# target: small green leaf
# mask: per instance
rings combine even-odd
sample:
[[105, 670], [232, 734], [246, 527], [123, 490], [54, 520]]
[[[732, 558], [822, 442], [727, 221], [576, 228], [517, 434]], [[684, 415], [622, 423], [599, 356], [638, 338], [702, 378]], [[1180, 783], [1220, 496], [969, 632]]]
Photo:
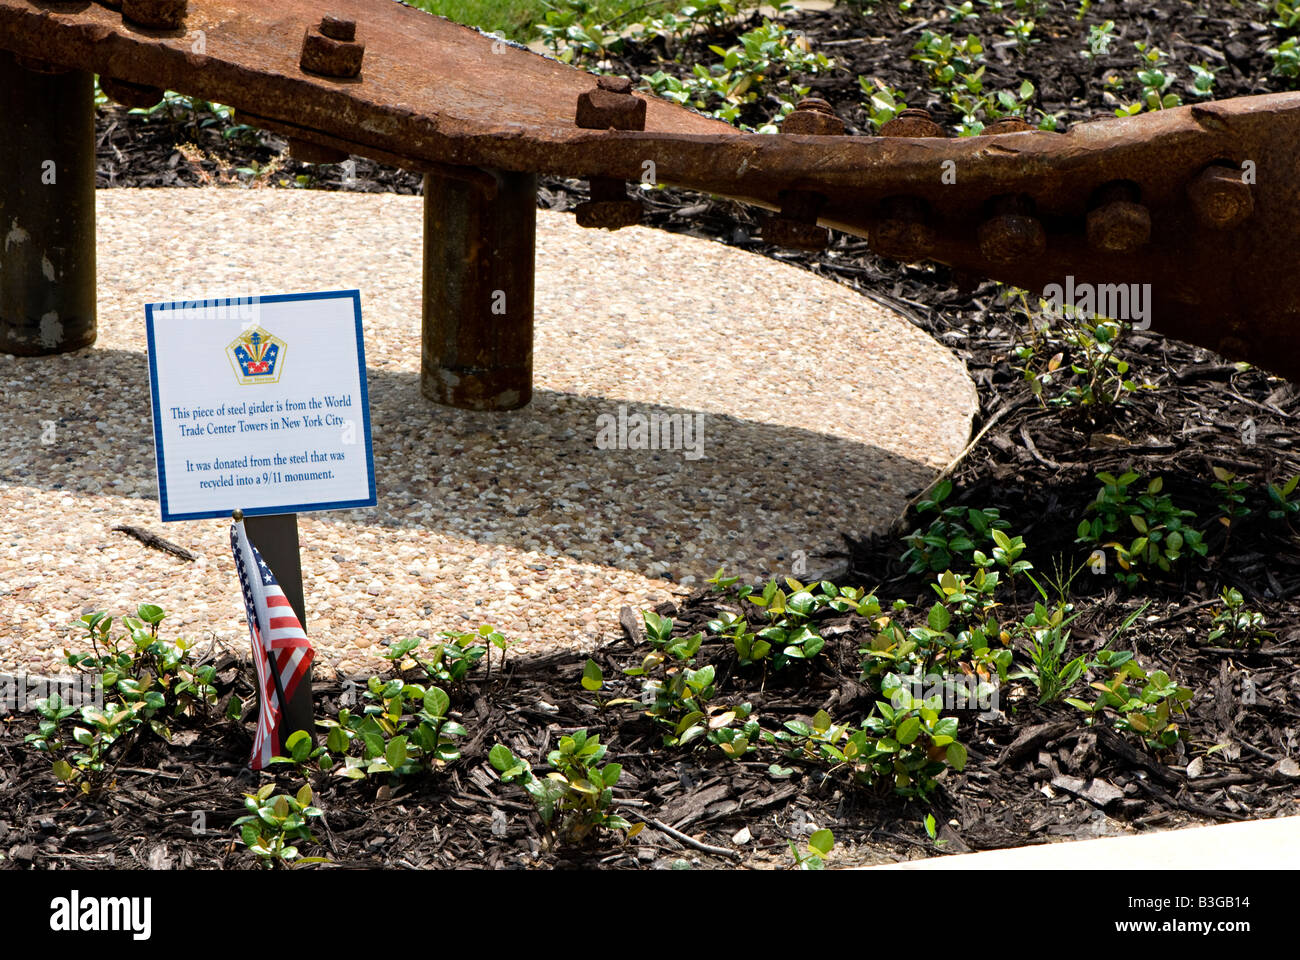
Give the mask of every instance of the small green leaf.
[[919, 734], [921, 727], [921, 722], [919, 718], [915, 717], [910, 717], [902, 722], [897, 729], [897, 739], [900, 743], [907, 744], [914, 742]]
[[948, 763], [956, 770], [960, 771], [964, 769], [968, 756], [968, 751], [962, 744], [954, 742], [948, 746], [946, 753]]
[[298, 730], [289, 736], [285, 742], [285, 746], [289, 749], [292, 760], [298, 763], [305, 761], [310, 753], [313, 744], [310, 736], [306, 731]]
[[446, 716], [450, 705], [450, 699], [447, 693], [437, 687], [430, 687], [426, 692], [424, 698], [424, 710], [433, 717], [442, 718]]
[[346, 733], [341, 727], [332, 727], [327, 737], [327, 746], [330, 751], [337, 753], [342, 753], [347, 751], [349, 743]]
[[516, 760], [511, 750], [503, 744], [495, 744], [489, 752], [489, 760], [492, 766], [499, 772], [503, 772], [516, 765]]
[[809, 839], [808, 844], [809, 849], [824, 858], [828, 857], [834, 844], [834, 839], [832, 831], [828, 829], [822, 829], [813, 833]]

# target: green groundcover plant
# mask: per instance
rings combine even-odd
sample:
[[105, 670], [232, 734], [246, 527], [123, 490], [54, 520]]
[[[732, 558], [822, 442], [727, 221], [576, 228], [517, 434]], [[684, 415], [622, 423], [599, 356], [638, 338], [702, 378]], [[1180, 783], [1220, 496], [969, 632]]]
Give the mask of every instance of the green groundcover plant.
[[613, 810], [613, 789], [622, 774], [622, 765], [618, 763], [601, 764], [608, 750], [598, 736], [582, 729], [561, 737], [557, 748], [546, 757], [553, 770], [544, 777], [536, 777], [528, 761], [517, 757], [505, 744], [496, 744], [489, 752], [489, 761], [504, 782], [519, 784], [533, 800], [543, 823], [554, 841], [580, 843], [599, 830], [624, 831], [629, 839], [641, 831], [645, 824], [633, 825]]
[[25, 737], [26, 744], [49, 756], [55, 778], [90, 796], [113, 783], [113, 772], [143, 735], [150, 733], [170, 742], [172, 735], [170, 724], [176, 719], [205, 712], [217, 701], [214, 666], [199, 661], [191, 644], [183, 638], [168, 642], [159, 636], [159, 627], [166, 615], [162, 608], [149, 602], [138, 605], [135, 615], [122, 617], [114, 631], [115, 618], [103, 610], [81, 616], [76, 622], [94, 652], [64, 652], [66, 662], [81, 672], [99, 678], [103, 704], [68, 705], [56, 694], [35, 703], [39, 723], [36, 732]]
[[304, 784], [294, 795], [284, 794], [273, 796], [275, 783], [267, 783], [253, 793], [245, 795], [244, 804], [249, 813], [237, 819], [232, 825], [239, 829], [241, 839], [249, 851], [258, 857], [261, 864], [267, 867], [278, 867], [330, 862], [326, 857], [302, 857], [297, 844], [318, 842], [310, 829], [310, 820], [322, 817], [322, 810], [312, 805], [313, 796], [311, 786]]

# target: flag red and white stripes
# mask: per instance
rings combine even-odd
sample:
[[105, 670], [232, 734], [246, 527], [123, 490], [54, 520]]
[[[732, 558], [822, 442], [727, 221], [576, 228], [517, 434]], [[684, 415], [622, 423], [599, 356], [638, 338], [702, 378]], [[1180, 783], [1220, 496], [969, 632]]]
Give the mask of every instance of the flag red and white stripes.
[[231, 529], [231, 543], [244, 601], [258, 683], [260, 710], [250, 766], [256, 770], [263, 769], [272, 757], [281, 754], [280, 724], [282, 707], [271, 670], [273, 661], [279, 665], [280, 682], [286, 701], [292, 700], [299, 683], [306, 674], [314, 656], [314, 651], [290, 604], [268, 566], [248, 538], [242, 521], [235, 521]]

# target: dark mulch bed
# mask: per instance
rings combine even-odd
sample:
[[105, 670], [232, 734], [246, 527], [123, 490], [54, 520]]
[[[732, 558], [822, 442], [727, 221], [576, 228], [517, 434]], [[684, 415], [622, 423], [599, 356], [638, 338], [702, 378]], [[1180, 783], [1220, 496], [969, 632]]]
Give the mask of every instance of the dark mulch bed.
[[[1039, 707], [1021, 683], [1003, 689], [1003, 718], [985, 724], [964, 713], [959, 737], [971, 750], [965, 773], [948, 777], [930, 807], [868, 790], [798, 765], [788, 780], [768, 775], [769, 752], [738, 764], [711, 753], [664, 749], [654, 725], [632, 708], [598, 709], [578, 683], [584, 657], [560, 656], [511, 663], [505, 678], [456, 689], [453, 709], [470, 732], [463, 758], [439, 778], [377, 794], [376, 784], [319, 783], [325, 853], [340, 863], [433, 866], [585, 865], [667, 867], [679, 858], [709, 866], [734, 863], [648, 828], [629, 846], [607, 841], [579, 850], [542, 850], [536, 817], [521, 790], [495, 781], [486, 752], [498, 740], [536, 763], [563, 733], [583, 725], [599, 732], [625, 770], [618, 795], [629, 818], [649, 817], [739, 855], [747, 865], [790, 864], [785, 840], [817, 826], [835, 830], [839, 864], [937, 853], [920, 826], [928, 809], [945, 825], [943, 852], [991, 848], [1139, 828], [1295, 814], [1300, 795], [1294, 760], [1300, 716], [1300, 548], [1291, 525], [1266, 518], [1265, 485], [1300, 473], [1293, 445], [1300, 403], [1293, 385], [1156, 335], [1130, 334], [1119, 349], [1139, 382], [1151, 383], [1115, 411], [1089, 415], [1037, 402], [1010, 357], [1027, 335], [1027, 319], [991, 285], [959, 294], [942, 267], [897, 265], [873, 258], [862, 241], [841, 235], [819, 256], [775, 250], [757, 243], [760, 214], [727, 200], [668, 189], [648, 197], [647, 224], [748, 247], [850, 285], [901, 310], [964, 359], [979, 388], [981, 439], [952, 472], [954, 503], [1001, 509], [1040, 575], [1087, 558], [1074, 533], [1104, 469], [1159, 475], [1178, 505], [1195, 510], [1209, 546], [1207, 557], [1129, 591], [1085, 569], [1073, 582], [1072, 655], [1098, 651], [1134, 611], [1148, 606], [1118, 643], [1195, 690], [1182, 753], [1158, 759], [1112, 731], [1087, 727], [1069, 706]], [[867, 19], [851, 8], [805, 15], [795, 21], [841, 68], [811, 83], [859, 133], [868, 129], [855, 77], [877, 77], [953, 122], [908, 56], [921, 28], [980, 33], [989, 48], [986, 89], [1011, 89], [1027, 77], [1037, 88], [1036, 106], [1071, 123], [1114, 110], [1106, 75], [1125, 77], [1132, 100], [1136, 39], [1159, 44], [1184, 82], [1191, 62], [1218, 67], [1216, 97], [1282, 90], [1265, 51], [1280, 39], [1253, 5], [1096, 3], [1081, 22], [1072, 18], [1077, 4], [1051, 3], [1028, 56], [1002, 40], [1002, 23], [984, 8], [982, 20], [950, 25], [940, 3], [918, 2], [909, 16], [882, 2]], [[147, 743], [122, 762], [116, 789], [97, 802], [76, 801], [54, 783], [45, 759], [21, 746], [28, 719], [11, 720], [0, 742], [0, 847], [14, 866], [245, 866], [252, 861], [229, 829], [256, 777], [245, 770], [250, 727], [231, 721], [182, 728], [175, 744]], [[174, 186], [229, 181], [321, 188], [418, 193], [418, 177], [358, 159], [354, 182], [342, 183], [343, 171], [279, 161], [283, 142], [184, 110], [144, 118], [109, 106], [99, 117], [101, 185]], [[861, 617], [822, 624], [831, 641], [825, 659], [776, 674], [765, 683], [737, 668], [727, 647], [707, 643], [701, 654], [725, 676], [720, 701], [751, 700], [766, 728], [824, 708], [843, 721], [863, 717], [874, 698], [857, 681], [858, 648], [870, 635]], [[930, 603], [927, 579], [906, 573], [899, 536], [928, 521], [913, 515], [868, 541], [847, 543], [839, 582], [871, 586], [881, 598]], [[1276, 637], [1248, 650], [1214, 648], [1204, 642], [1220, 589], [1231, 584], [1266, 618]], [[1252, 518], [1220, 526], [1210, 468], [1218, 465], [1249, 481]], [[1089, 26], [1106, 18], [1118, 25], [1112, 55], [1091, 62], [1079, 56]], [[585, 196], [583, 184], [551, 178], [538, 194], [541, 206], [568, 210]], [[717, 612], [713, 595], [701, 591], [675, 611], [681, 631], [694, 631]], [[645, 653], [626, 637], [594, 655], [610, 679]], [[616, 72], [639, 74], [687, 66], [658, 63], [654, 49], [639, 49], [614, 62]], [[1022, 586], [999, 612], [1003, 624], [1025, 616], [1033, 598]], [[319, 684], [318, 717], [338, 710], [339, 685]], [[247, 689], [233, 658], [224, 656], [224, 692]], [[194, 833], [195, 812], [203, 812], [207, 834]], [[753, 839], [743, 846], [730, 841], [744, 827]], [[731, 42], [736, 30], [695, 44]], [[1186, 766], [1198, 757], [1201, 775], [1189, 779]]]

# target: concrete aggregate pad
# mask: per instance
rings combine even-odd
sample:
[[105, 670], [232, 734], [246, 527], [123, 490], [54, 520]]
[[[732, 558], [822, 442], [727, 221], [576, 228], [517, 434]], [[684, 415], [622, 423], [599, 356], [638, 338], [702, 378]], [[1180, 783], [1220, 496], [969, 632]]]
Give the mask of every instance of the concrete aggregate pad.
[[[467, 413], [431, 405], [419, 393], [421, 200], [393, 195], [231, 189], [113, 190], [99, 192], [100, 335], [95, 348], [43, 359], [0, 359], [0, 666], [53, 670], [73, 634], [67, 625], [84, 611], [156, 601], [170, 613], [164, 632], [247, 646], [225, 521], [159, 523], [142, 306], [151, 301], [357, 288], [361, 289], [380, 507], [301, 517], [309, 628], [321, 665], [349, 672], [375, 667], [385, 641], [492, 622], [530, 650], [595, 642], [615, 631], [620, 606], [643, 607], [682, 593], [721, 566], [751, 576], [817, 569], [845, 532], [861, 535], [887, 522], [967, 441], [977, 395], [960, 361], [901, 317], [829, 280], [720, 244], [637, 227], [611, 233], [578, 229], [571, 216], [538, 212], [534, 403], [509, 414]], [[598, 436], [624, 415], [680, 414], [701, 427], [689, 449], [600, 449]], [[147, 527], [201, 555], [189, 564], [111, 530], [117, 523]]]

